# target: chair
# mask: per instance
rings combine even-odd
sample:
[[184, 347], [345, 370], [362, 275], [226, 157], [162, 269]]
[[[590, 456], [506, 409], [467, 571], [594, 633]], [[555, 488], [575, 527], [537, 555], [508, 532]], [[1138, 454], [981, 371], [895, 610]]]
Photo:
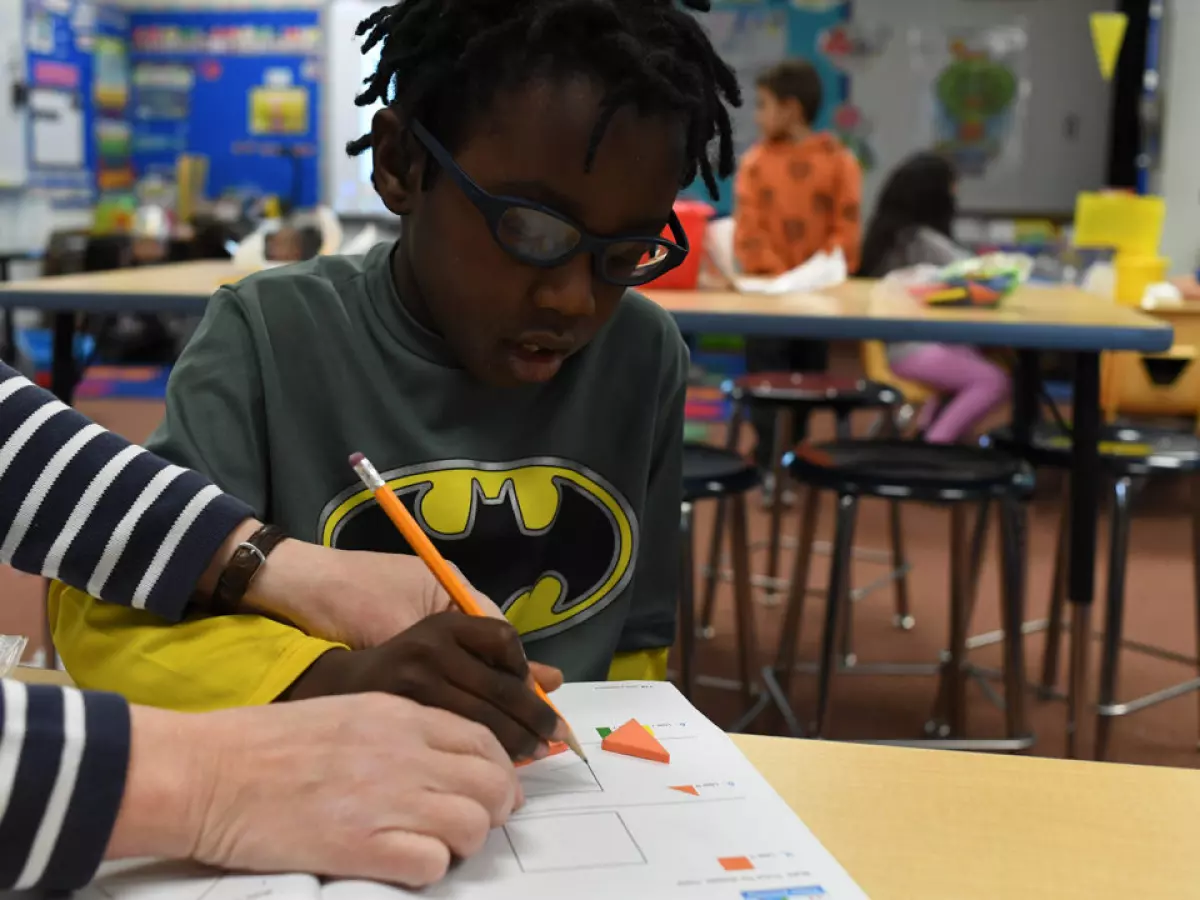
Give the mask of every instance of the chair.
[[[830, 410], [837, 420], [837, 432], [840, 438], [850, 437], [850, 415], [857, 410], [870, 409], [882, 412], [887, 429], [893, 428], [892, 413], [905, 399], [896, 389], [866, 379], [817, 373], [774, 372], [748, 374], [725, 384], [722, 388], [734, 405], [726, 449], [733, 450], [740, 444], [742, 427], [752, 406], [765, 407], [776, 414], [773, 481], [775, 494], [770, 511], [767, 570], [759, 581], [769, 597], [786, 590], [786, 583], [778, 579], [779, 559], [782, 542], [783, 488], [788, 476], [781, 460], [793, 444], [796, 416], [799, 411]], [[913, 628], [914, 621], [909, 611], [906, 575], [908, 568], [903, 549], [899, 508], [893, 504], [891, 530], [890, 574], [884, 579], [856, 592], [856, 599], [890, 581], [896, 582], [896, 625], [906, 630]], [[718, 508], [711, 540], [704, 592], [701, 623], [703, 634], [710, 636], [725, 512], [722, 503]], [[853, 656], [848, 640], [844, 655]]]
[[[768, 698], [761, 699], [755, 712], [761, 712], [773, 701], [792, 734], [823, 738], [827, 733], [838, 633], [847, 620], [851, 555], [859, 500], [864, 497], [886, 498], [894, 502], [921, 502], [950, 508], [950, 646], [940, 669], [948, 685], [948, 734], [942, 739], [891, 742], [959, 749], [1024, 750], [1033, 744], [1025, 729], [1022, 640], [1025, 504], [1034, 483], [1030, 466], [1004, 453], [977, 448], [893, 440], [873, 441], [844, 440], [822, 445], [802, 444], [786, 461], [794, 480], [807, 486], [793, 579], [775, 664], [762, 671]], [[1005, 679], [1006, 737], [1000, 740], [965, 740], [967, 623], [973, 601], [976, 566], [971, 558], [967, 513], [969, 506], [999, 501], [1001, 510], [1001, 588], [1005, 629]], [[818, 696], [816, 714], [810, 729], [803, 728], [791, 708], [788, 694], [799, 638], [814, 536], [817, 530], [819, 491], [831, 491], [837, 495], [837, 518], [818, 667]]]
[[680, 643], [681, 690], [690, 700], [695, 684], [694, 660], [696, 634], [694, 584], [694, 543], [693, 510], [696, 503], [711, 499], [730, 504], [732, 509], [730, 537], [737, 629], [739, 688], [748, 707], [752, 701], [753, 668], [756, 654], [751, 595], [746, 495], [760, 484], [760, 474], [757, 467], [732, 451], [694, 442], [686, 442], [683, 455], [683, 500], [681, 512]]
[[[1197, 619], [1197, 652], [1200, 656], [1200, 484], [1194, 476], [1200, 469], [1200, 439], [1193, 434], [1156, 429], [1110, 426], [1103, 431], [1099, 450], [1104, 468], [1113, 481], [1105, 621], [1096, 730], [1096, 759], [1107, 759], [1114, 719], [1200, 689], [1200, 677], [1121, 704], [1116, 701], [1117, 678], [1123, 639], [1126, 569], [1133, 502], [1149, 478], [1171, 474], [1191, 475], [1191, 531], [1195, 577], [1194, 609]], [[1049, 695], [1056, 688], [1066, 600], [1066, 583], [1069, 536], [1067, 507], [1064, 503], [1059, 525], [1041, 684], [1043, 695]], [[1067, 469], [1071, 464], [1072, 440], [1068, 433], [1050, 424], [1036, 428], [1025, 457], [1036, 467]], [[1200, 667], [1198, 659], [1182, 659], [1159, 648], [1130, 644], [1130, 649]], [[997, 447], [1015, 450], [1008, 432], [1001, 430], [987, 439]]]

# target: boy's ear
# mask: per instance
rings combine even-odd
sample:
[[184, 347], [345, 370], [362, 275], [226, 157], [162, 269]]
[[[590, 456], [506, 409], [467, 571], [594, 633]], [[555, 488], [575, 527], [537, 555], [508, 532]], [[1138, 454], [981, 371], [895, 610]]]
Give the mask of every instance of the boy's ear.
[[420, 189], [425, 155], [396, 111], [390, 108], [382, 108], [374, 115], [372, 123], [373, 180], [375, 188], [388, 210], [400, 217], [412, 212], [413, 202]]

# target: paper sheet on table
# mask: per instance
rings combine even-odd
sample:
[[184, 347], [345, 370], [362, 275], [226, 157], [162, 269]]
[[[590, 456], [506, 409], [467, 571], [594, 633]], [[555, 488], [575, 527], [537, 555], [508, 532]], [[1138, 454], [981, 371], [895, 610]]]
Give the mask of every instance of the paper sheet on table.
[[742, 276], [735, 276], [732, 280], [739, 292], [775, 295], [793, 293], [814, 292], [833, 287], [847, 280], [848, 268], [843, 251], [839, 247], [831, 252], [819, 252], [801, 265], [779, 276], [771, 278]]
[[[863, 900], [866, 896], [723, 732], [701, 715], [668, 683], [627, 682], [567, 685], [553, 697], [585, 747], [590, 765], [567, 753], [550, 757], [519, 770], [528, 802], [504, 827], [493, 831], [481, 853], [457, 866], [442, 884], [417, 894], [366, 882], [342, 881], [323, 885], [299, 875], [270, 879], [195, 873], [188, 879], [162, 880], [160, 893], [127, 869], [77, 895], [78, 900], [239, 900], [268, 897], [283, 900], [397, 900], [414, 896], [431, 900], [597, 900], [617, 897], [632, 900], [780, 900], [798, 897]], [[646, 726], [672, 755], [668, 765], [611, 754], [600, 748], [602, 729], [615, 729], [633, 717]]]

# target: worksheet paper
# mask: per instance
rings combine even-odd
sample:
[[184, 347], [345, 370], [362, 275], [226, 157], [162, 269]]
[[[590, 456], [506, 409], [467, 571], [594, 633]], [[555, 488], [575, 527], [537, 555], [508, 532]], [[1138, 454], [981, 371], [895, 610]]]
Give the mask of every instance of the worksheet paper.
[[[585, 748], [588, 764], [568, 751], [520, 768], [527, 802], [503, 828], [494, 829], [481, 853], [455, 866], [445, 882], [424, 891], [412, 892], [372, 883], [347, 881], [322, 883], [308, 876], [230, 876], [197, 869], [188, 874], [178, 869], [128, 866], [113, 871], [76, 897], [80, 900], [394, 900], [417, 898], [456, 900], [586, 900], [608, 898], [659, 900], [781, 900], [800, 897], [864, 900], [866, 896], [728, 738], [667, 683], [626, 682], [566, 685], [553, 698]], [[668, 765], [614, 754], [601, 749], [602, 736], [633, 718], [648, 728], [672, 756]]]

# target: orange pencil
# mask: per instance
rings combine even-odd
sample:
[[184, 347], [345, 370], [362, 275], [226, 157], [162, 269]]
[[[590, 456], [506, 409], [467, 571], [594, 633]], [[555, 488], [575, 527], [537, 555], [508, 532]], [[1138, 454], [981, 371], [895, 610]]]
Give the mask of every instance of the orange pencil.
[[[420, 559], [425, 563], [442, 587], [465, 614], [478, 617], [487, 617], [476, 598], [466, 587], [453, 568], [440, 553], [414, 518], [387, 486], [371, 462], [361, 452], [350, 456], [350, 463], [366, 487], [372, 491], [378, 503]], [[587, 758], [569, 725], [541, 687], [534, 682], [534, 688], [538, 696], [557, 713], [567, 727], [566, 744], [586, 763]]]

